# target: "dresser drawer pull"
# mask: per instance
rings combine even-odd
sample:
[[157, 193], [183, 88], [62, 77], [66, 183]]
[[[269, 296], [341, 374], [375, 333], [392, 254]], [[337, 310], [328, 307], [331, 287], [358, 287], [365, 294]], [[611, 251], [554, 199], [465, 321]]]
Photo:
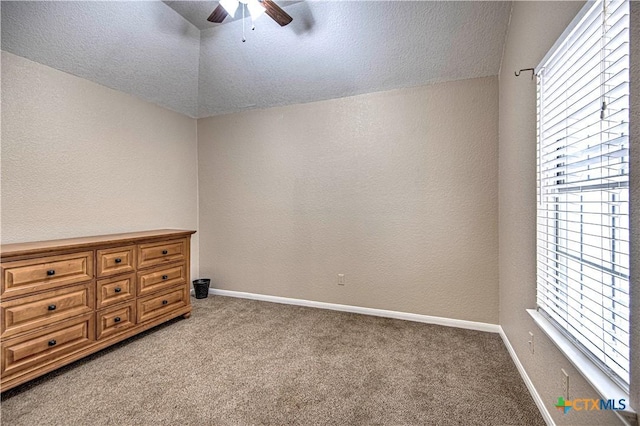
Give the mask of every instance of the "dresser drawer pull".
[[168, 303], [168, 301], [167, 300], [163, 300], [162, 303], [163, 305], [167, 305]]
[[48, 341], [48, 346], [51, 346], [49, 347], [55, 346], [57, 342], [55, 342], [57, 341], [53, 339]]
[[163, 280], [167, 280], [168, 279], [168, 275], [163, 275], [162, 278]]
[[55, 270], [48, 270], [47, 272], [47, 276], [51, 276], [55, 275]]
[[115, 261], [116, 264], [118, 264], [122, 262], [122, 259], [120, 258], [116, 258]]
[[54, 311], [56, 309], [56, 305], [54, 304], [52, 304], [48, 306], [48, 310], [50, 311]]
[[115, 293], [119, 293], [123, 290], [119, 287], [117, 287], [114, 289]]
[[119, 317], [115, 317], [114, 320], [115, 323], [117, 323], [121, 321], [121, 318]]
[[168, 250], [163, 250], [162, 253], [164, 255], [168, 254]]

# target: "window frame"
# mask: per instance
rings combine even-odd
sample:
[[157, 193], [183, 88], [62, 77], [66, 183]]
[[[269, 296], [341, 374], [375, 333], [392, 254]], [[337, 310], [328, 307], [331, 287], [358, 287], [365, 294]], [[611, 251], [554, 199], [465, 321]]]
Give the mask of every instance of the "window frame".
[[[629, 402], [629, 384], [615, 379], [610, 375], [599, 361], [586, 349], [567, 331], [553, 320], [546, 312], [540, 310], [536, 300], [536, 309], [528, 309], [527, 311], [534, 321], [584, 377], [601, 396], [606, 399], [625, 399]], [[586, 15], [592, 12], [595, 1], [588, 1], [550, 49], [535, 69], [535, 75], [539, 75], [543, 67], [581, 22]], [[537, 181], [541, 179], [539, 162], [538, 164], [538, 172]], [[536, 275], [536, 286], [537, 292], [539, 286], [537, 270]], [[539, 134], [536, 141], [537, 149], [540, 149]], [[626, 413], [634, 413], [633, 409], [627, 407]], [[540, 114], [538, 104], [536, 114]], [[540, 162], [540, 154], [536, 160]], [[536, 235], [536, 242], [540, 237]], [[538, 202], [538, 210], [541, 204]], [[631, 358], [628, 363], [631, 364]]]

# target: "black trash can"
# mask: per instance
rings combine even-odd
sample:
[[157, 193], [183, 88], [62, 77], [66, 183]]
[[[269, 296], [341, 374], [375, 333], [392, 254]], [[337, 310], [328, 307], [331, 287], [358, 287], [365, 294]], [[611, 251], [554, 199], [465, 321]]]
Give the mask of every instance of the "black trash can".
[[196, 299], [200, 299], [207, 298], [208, 296], [208, 292], [210, 284], [210, 279], [198, 279], [193, 281], [193, 285]]

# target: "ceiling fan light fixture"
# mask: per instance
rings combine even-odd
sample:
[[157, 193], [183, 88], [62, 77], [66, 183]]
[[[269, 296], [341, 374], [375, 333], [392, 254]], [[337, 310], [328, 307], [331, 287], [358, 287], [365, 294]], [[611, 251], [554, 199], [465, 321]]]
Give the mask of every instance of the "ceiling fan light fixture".
[[239, 5], [239, 1], [237, 0], [220, 0], [219, 3], [227, 12], [229, 15], [233, 17]]
[[264, 14], [266, 10], [264, 6], [257, 0], [249, 0], [247, 3], [247, 7], [249, 11], [252, 21], [255, 22], [258, 18]]

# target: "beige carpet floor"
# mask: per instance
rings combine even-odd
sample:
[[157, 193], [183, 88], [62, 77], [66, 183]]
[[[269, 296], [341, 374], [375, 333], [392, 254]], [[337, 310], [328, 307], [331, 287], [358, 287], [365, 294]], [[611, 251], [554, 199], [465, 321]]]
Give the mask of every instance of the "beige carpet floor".
[[251, 425], [543, 425], [543, 420], [498, 335], [489, 333], [309, 308], [214, 296], [200, 300], [193, 299], [194, 311], [191, 319], [177, 319], [3, 394], [1, 408], [2, 424], [11, 425]]

